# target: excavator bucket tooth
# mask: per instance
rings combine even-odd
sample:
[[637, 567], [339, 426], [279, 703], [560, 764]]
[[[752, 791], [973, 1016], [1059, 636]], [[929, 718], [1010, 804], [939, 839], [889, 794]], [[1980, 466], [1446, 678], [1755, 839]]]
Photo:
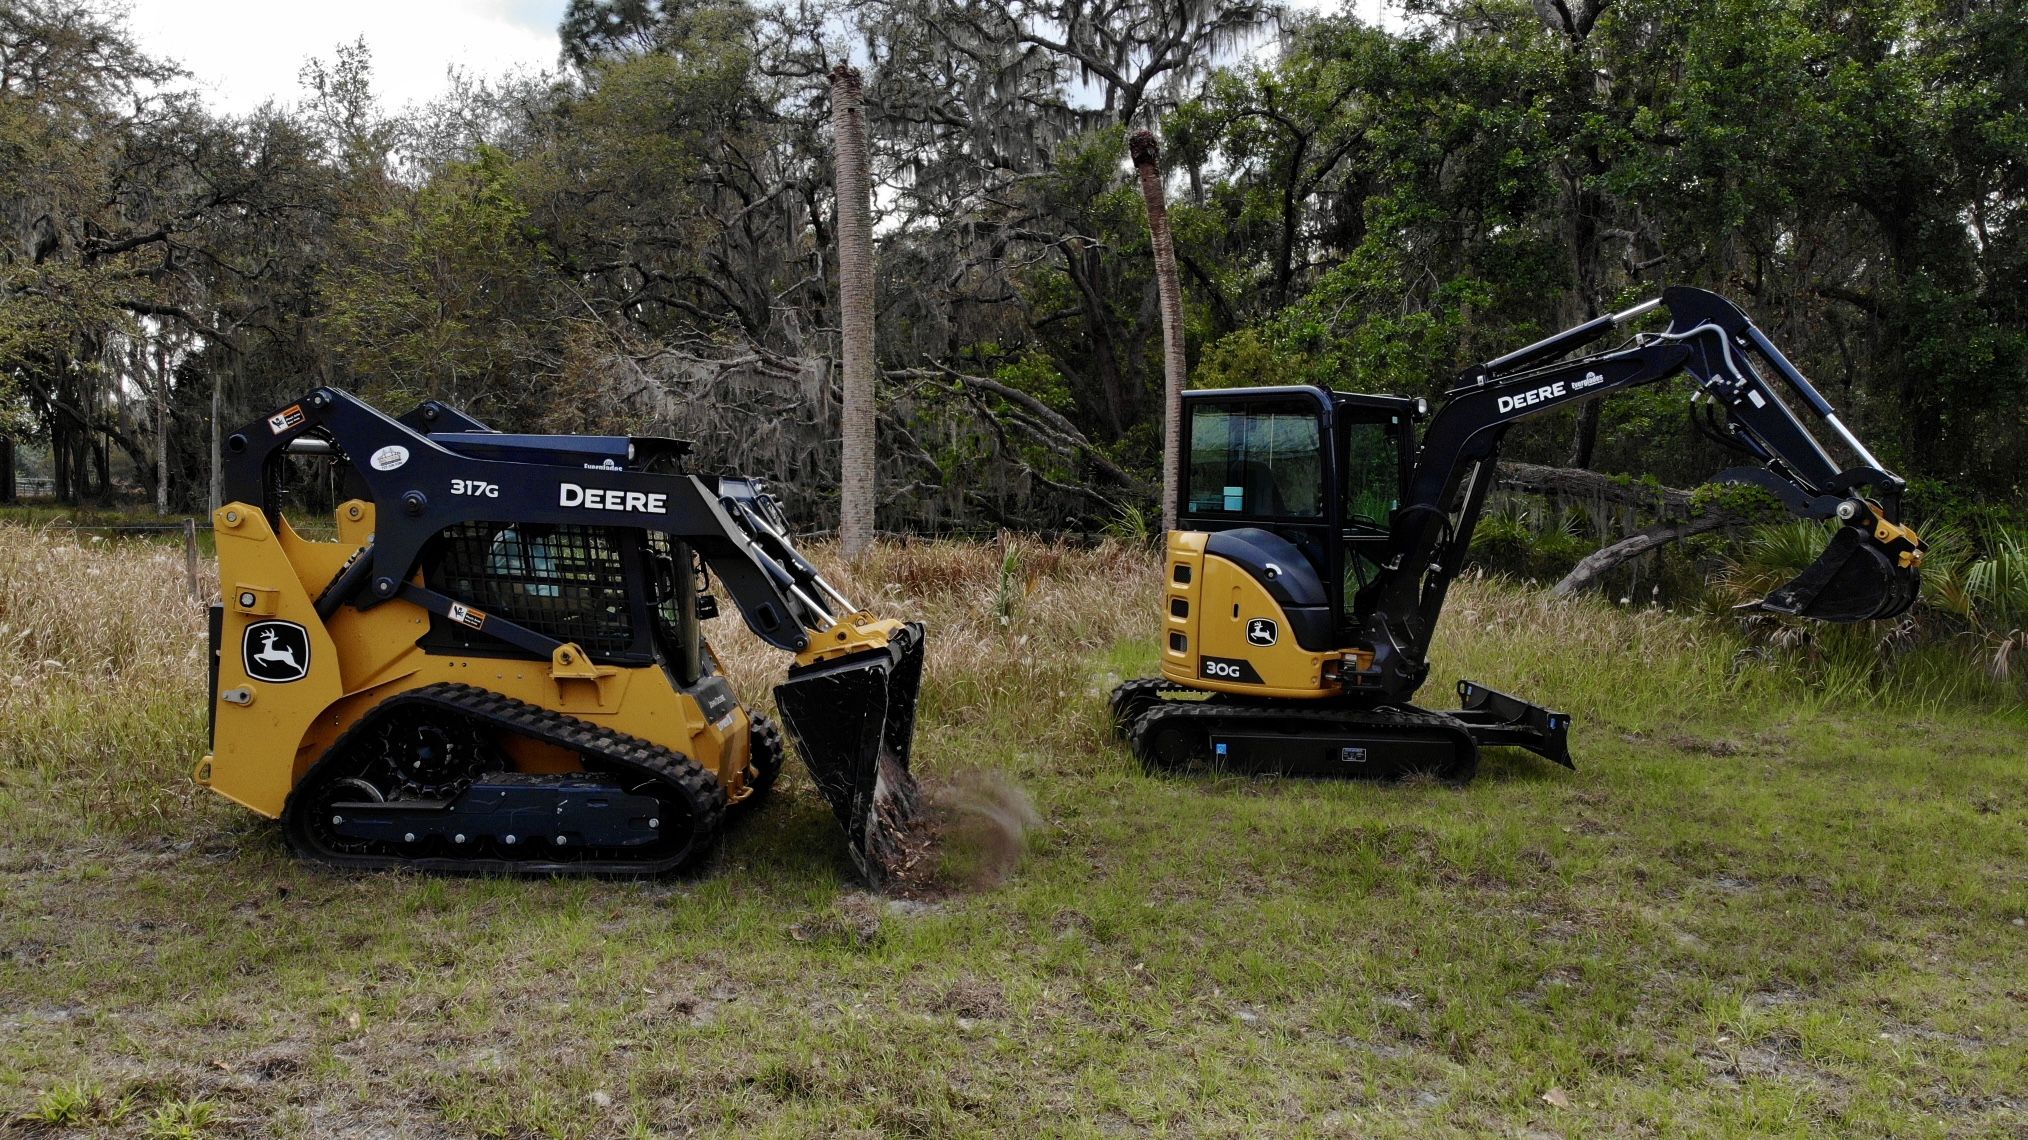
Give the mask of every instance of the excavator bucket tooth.
[[1817, 560], [1791, 581], [1763, 599], [1742, 608], [1831, 622], [1856, 622], [1896, 616], [1913, 604], [1919, 587], [1919, 569], [1903, 564], [1904, 559], [1856, 526], [1841, 527]]
[[883, 647], [797, 669], [775, 691], [777, 706], [816, 784], [844, 827], [854, 862], [868, 886], [878, 887], [906, 870], [920, 854], [921, 844], [911, 830], [922, 799], [909, 767], [923, 662], [924, 639], [920, 623], [908, 623]]

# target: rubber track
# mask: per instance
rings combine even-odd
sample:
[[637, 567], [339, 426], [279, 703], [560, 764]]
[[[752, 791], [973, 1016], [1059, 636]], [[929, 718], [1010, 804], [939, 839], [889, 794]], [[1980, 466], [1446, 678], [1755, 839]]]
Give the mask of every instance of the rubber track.
[[[291, 846], [304, 857], [346, 868], [405, 868], [435, 872], [523, 875], [653, 875], [679, 869], [708, 853], [719, 834], [728, 807], [723, 787], [712, 773], [684, 755], [648, 741], [470, 685], [441, 683], [399, 694], [377, 706], [338, 739], [293, 791], [283, 818]], [[390, 711], [420, 705], [474, 720], [488, 728], [538, 740], [586, 756], [588, 770], [652, 779], [665, 786], [660, 794], [687, 802], [696, 821], [690, 841], [673, 852], [651, 858], [595, 857], [582, 859], [415, 856], [343, 852], [325, 849], [302, 834], [308, 823], [295, 817], [297, 805], [313, 802], [318, 781], [344, 778], [353, 768], [342, 764], [351, 745]]]
[[750, 745], [747, 785], [752, 791], [731, 809], [736, 814], [747, 813], [756, 808], [769, 796], [787, 758], [781, 728], [768, 717], [756, 711], [750, 711]]
[[[1129, 733], [1132, 751], [1147, 771], [1162, 771], [1168, 767], [1151, 751], [1154, 735], [1162, 727], [1178, 724], [1200, 726], [1199, 739], [1207, 744], [1211, 734], [1220, 729], [1283, 728], [1293, 724], [1311, 726], [1319, 731], [1294, 736], [1328, 737], [1333, 730], [1397, 729], [1417, 733], [1433, 729], [1458, 741], [1464, 761], [1441, 776], [1455, 783], [1468, 783], [1477, 770], [1477, 747], [1465, 725], [1452, 716], [1413, 708], [1357, 709], [1323, 709], [1282, 704], [1244, 704], [1229, 702], [1162, 701], [1136, 718]], [[1195, 692], [1179, 685], [1177, 691]]]
[[1162, 677], [1129, 679], [1116, 685], [1109, 699], [1109, 706], [1113, 719], [1116, 738], [1125, 739], [1129, 736], [1131, 722], [1150, 709], [1165, 703], [1163, 698], [1166, 694], [1202, 698], [1198, 703], [1229, 707], [1235, 704], [1245, 705], [1247, 698], [1222, 691], [1197, 689]]
[[1162, 694], [1193, 692], [1197, 691], [1163, 678], [1138, 678], [1124, 681], [1114, 688], [1109, 699], [1109, 709], [1111, 713], [1116, 737], [1124, 739], [1129, 735], [1130, 723], [1161, 701]]

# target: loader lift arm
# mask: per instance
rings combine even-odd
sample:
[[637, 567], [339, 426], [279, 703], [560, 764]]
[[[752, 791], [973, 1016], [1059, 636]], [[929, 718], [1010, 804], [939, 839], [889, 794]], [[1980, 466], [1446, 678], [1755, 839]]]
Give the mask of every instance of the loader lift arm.
[[[1490, 488], [1505, 433], [1518, 422], [1687, 373], [1703, 399], [1722, 413], [1728, 443], [1761, 465], [1724, 471], [1718, 479], [1766, 487], [1797, 515], [1845, 523], [1817, 565], [1758, 605], [1772, 612], [1836, 621], [1864, 620], [1899, 613], [1912, 603], [1924, 545], [1898, 518], [1905, 481], [1887, 470], [1838, 418], [1833, 408], [1742, 311], [1714, 293], [1676, 286], [1653, 300], [1593, 320], [1467, 371], [1427, 427], [1399, 509], [1392, 520], [1385, 570], [1362, 591], [1355, 610], [1366, 615], [1382, 689], [1405, 696], [1420, 685], [1428, 672], [1427, 653], [1450, 585], [1463, 567]], [[1668, 330], [1636, 335], [1630, 348], [1558, 360], [1661, 306], [1673, 317]], [[1781, 398], [1756, 359], [1861, 461], [1843, 469]]]
[[[831, 629], [837, 617], [803, 590], [815, 571], [793, 568], [762, 550], [743, 520], [728, 512], [728, 500], [698, 477], [643, 469], [638, 459], [644, 448], [676, 448], [675, 441], [615, 437], [510, 435], [491, 431], [456, 410], [425, 403], [403, 420], [390, 417], [341, 389], [318, 388], [267, 419], [268, 432], [242, 431], [226, 438], [224, 500], [258, 506], [272, 519], [276, 511], [270, 483], [275, 461], [285, 453], [336, 453], [363, 483], [381, 515], [373, 542], [319, 601], [325, 613], [347, 603], [365, 610], [399, 597], [418, 566], [425, 545], [451, 525], [501, 518], [534, 524], [599, 524], [659, 531], [693, 544], [723, 583], [752, 632], [780, 650], [799, 654], [810, 647], [810, 633]], [[727, 480], [745, 488], [737, 493], [751, 503], [757, 493], [746, 480]]]

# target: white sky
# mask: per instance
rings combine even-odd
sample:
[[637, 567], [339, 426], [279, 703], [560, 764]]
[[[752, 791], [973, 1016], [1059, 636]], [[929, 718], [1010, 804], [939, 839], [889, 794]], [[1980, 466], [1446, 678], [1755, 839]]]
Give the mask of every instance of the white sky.
[[[333, 59], [337, 47], [363, 36], [372, 52], [374, 91], [389, 112], [427, 101], [445, 90], [447, 70], [456, 65], [484, 78], [510, 71], [555, 69], [559, 48], [556, 30], [568, 0], [127, 0], [134, 37], [148, 53], [178, 61], [191, 75], [206, 104], [220, 114], [245, 114], [271, 98], [288, 105], [304, 98], [297, 78], [307, 58]], [[1315, 11], [1349, 9], [1368, 21], [1382, 17], [1390, 26], [1400, 23], [1399, 12], [1383, 12], [1383, 0], [1292, 0], [1291, 7]]]
[[337, 46], [364, 37], [373, 55], [375, 91], [385, 109], [398, 110], [408, 103], [426, 101], [445, 90], [447, 69], [457, 65], [483, 77], [517, 69], [555, 69], [558, 52], [557, 27], [567, 0], [129, 0], [131, 29], [144, 51], [177, 61], [192, 74], [205, 102], [216, 112], [243, 115], [271, 97], [286, 105], [303, 99], [297, 76], [307, 58], [333, 59]]

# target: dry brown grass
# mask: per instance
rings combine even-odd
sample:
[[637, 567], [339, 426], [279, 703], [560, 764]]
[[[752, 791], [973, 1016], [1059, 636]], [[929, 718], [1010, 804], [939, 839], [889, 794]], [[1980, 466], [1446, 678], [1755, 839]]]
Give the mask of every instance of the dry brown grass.
[[201, 743], [205, 681], [203, 604], [191, 597], [180, 550], [156, 544], [123, 544], [0, 525], [0, 759], [0, 772], [49, 779], [68, 809], [122, 823], [154, 818], [172, 802], [188, 800], [192, 791], [185, 777]]
[[[882, 543], [855, 567], [842, 564], [834, 544], [816, 543], [806, 552], [853, 603], [882, 615], [922, 620], [927, 626], [924, 697], [918, 720], [930, 742], [920, 753], [936, 767], [937, 738], [952, 731], [1013, 716], [1023, 738], [1039, 749], [1076, 747], [1104, 708], [1103, 689], [1092, 681], [1089, 660], [1124, 642], [1153, 641], [1157, 628], [1157, 559], [1145, 548], [1113, 541], [1082, 547], [1008, 536], [995, 543]], [[758, 695], [783, 675], [784, 657], [749, 635], [734, 617], [713, 622], [707, 631], [741, 693]], [[962, 768], [961, 757], [943, 762]]]
[[[179, 550], [162, 544], [110, 542], [0, 524], [0, 771], [54, 781], [66, 805], [117, 824], [151, 821], [192, 794], [184, 774], [202, 748], [204, 676], [202, 602], [190, 598]], [[832, 543], [814, 543], [808, 553], [855, 602], [880, 614], [923, 620], [929, 630], [918, 761], [931, 778], [949, 778], [973, 765], [956, 741], [981, 732], [1021, 742], [1023, 779], [1082, 771], [1089, 740], [1102, 722], [1105, 690], [1119, 675], [1149, 670], [1159, 621], [1158, 556], [1144, 545], [1113, 541], [1080, 546], [1009, 536], [992, 543], [881, 543], [857, 566], [843, 566]], [[1623, 723], [1721, 708], [1741, 700], [1840, 692], [1790, 658], [1772, 657], [1712, 618], [1593, 601], [1570, 603], [1470, 575], [1454, 587], [1425, 701], [1436, 708], [1449, 702], [1441, 687], [1460, 675], [1537, 698], [1578, 715]], [[707, 631], [741, 694], [767, 708], [786, 659], [747, 633], [729, 605]], [[199, 570], [205, 591], [215, 590], [208, 564]]]

